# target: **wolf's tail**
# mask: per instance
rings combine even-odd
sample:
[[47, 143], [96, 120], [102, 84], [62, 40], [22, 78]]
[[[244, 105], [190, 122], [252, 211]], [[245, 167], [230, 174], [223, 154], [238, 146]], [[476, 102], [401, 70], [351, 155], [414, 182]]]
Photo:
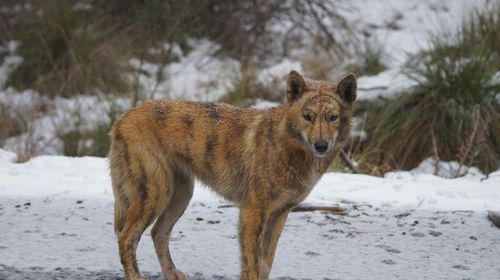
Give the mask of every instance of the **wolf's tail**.
[[111, 134], [111, 147], [108, 156], [113, 192], [115, 198], [114, 213], [114, 223], [116, 235], [123, 230], [126, 221], [129, 204], [125, 193], [127, 177], [129, 175], [127, 171], [128, 169], [126, 156], [128, 155], [127, 145], [118, 132], [114, 128]]

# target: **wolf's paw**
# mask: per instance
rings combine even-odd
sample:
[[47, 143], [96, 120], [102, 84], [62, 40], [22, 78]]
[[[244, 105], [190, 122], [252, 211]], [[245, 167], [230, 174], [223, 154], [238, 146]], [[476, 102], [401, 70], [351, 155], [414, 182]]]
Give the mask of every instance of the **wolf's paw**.
[[173, 270], [168, 273], [167, 274], [167, 280], [188, 280], [188, 279], [184, 273], [178, 270]]

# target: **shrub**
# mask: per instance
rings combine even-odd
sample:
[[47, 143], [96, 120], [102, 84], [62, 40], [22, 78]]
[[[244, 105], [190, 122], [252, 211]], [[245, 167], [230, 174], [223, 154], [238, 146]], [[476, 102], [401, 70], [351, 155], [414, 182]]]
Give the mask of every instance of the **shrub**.
[[110, 141], [109, 133], [112, 126], [112, 122], [108, 122], [104, 123], [100, 123], [93, 129], [89, 131], [82, 131], [78, 129], [69, 131], [59, 136], [61, 138], [63, 145], [63, 154], [66, 156], [96, 156], [103, 157], [107, 156], [111, 142]]
[[383, 61], [385, 54], [383, 45], [375, 41], [371, 41], [365, 40], [362, 47], [355, 51], [355, 57], [356, 63], [355, 63], [349, 67], [351, 72], [357, 73], [358, 76], [366, 75], [369, 76], [373, 76], [379, 74], [387, 69], [387, 65]]
[[405, 70], [406, 74], [418, 84], [393, 100], [380, 101], [379, 105], [372, 107], [366, 128], [370, 136], [366, 149], [374, 152], [368, 161], [377, 165], [386, 164], [394, 168], [411, 169], [425, 158], [432, 155], [446, 161], [457, 160], [464, 164], [476, 164], [484, 171], [489, 172], [498, 168], [500, 155], [500, 106], [499, 102], [500, 82], [498, 71], [500, 60], [500, 8], [489, 12], [475, 12], [471, 18], [465, 21], [456, 32], [432, 37], [430, 49], [419, 53], [410, 59]]
[[8, 84], [21, 89], [30, 88], [50, 96], [72, 96], [76, 94], [87, 94], [97, 89], [106, 92], [124, 93], [127, 89], [127, 82], [124, 77], [125, 69], [122, 64], [122, 52], [112, 40], [116, 39], [114, 25], [104, 19], [99, 19], [88, 10], [78, 8], [79, 1], [66, 1], [49, 0], [45, 1], [26, 1], [31, 7], [17, 14], [10, 20], [16, 23], [6, 27], [10, 40], [21, 42], [17, 52], [23, 58], [23, 62], [13, 71], [8, 80]]
[[24, 89], [30, 88], [50, 96], [72, 96], [76, 94], [90, 94], [96, 89], [102, 92], [124, 93], [131, 91], [131, 86], [125, 76], [130, 69], [124, 65], [130, 57], [148, 60], [152, 63], [165, 63], [164, 59], [171, 59], [169, 51], [159, 57], [152, 55], [151, 48], [162, 49], [166, 43], [181, 46], [184, 52], [189, 51], [188, 38], [205, 38], [218, 43], [221, 47], [219, 54], [231, 56], [241, 61], [243, 65], [266, 61], [271, 58], [277, 61], [295, 50], [300, 49], [311, 42], [329, 52], [337, 54], [346, 54], [346, 43], [351, 37], [349, 27], [338, 10], [344, 8], [338, 1], [320, 2], [310, 0], [304, 1], [264, 1], [257, 4], [246, 0], [235, 1], [207, 0], [168, 1], [158, 0], [144, 1], [122, 0], [97, 1], [91, 0], [46, 1], [24, 0], [16, 1], [6, 0], [1, 6], [6, 8], [0, 10], [0, 41], [15, 40], [21, 43], [17, 53], [25, 60], [9, 78], [9, 85]]
[[262, 99], [270, 101], [275, 101], [277, 102], [282, 100], [284, 95], [281, 90], [282, 80], [272, 82], [268, 84], [265, 84], [258, 79], [256, 68], [251, 67], [241, 68], [241, 76], [234, 84], [234, 88], [221, 97], [218, 101], [245, 107], [253, 104], [256, 99]]
[[10, 137], [19, 135], [26, 131], [25, 125], [20, 117], [13, 114], [12, 108], [8, 108], [8, 106], [0, 102], [0, 145], [2, 145], [5, 140]]
[[62, 142], [63, 154], [67, 156], [96, 156], [103, 157], [107, 156], [111, 142], [109, 134], [113, 124], [123, 113], [129, 109], [128, 104], [121, 103], [115, 99], [99, 94], [97, 99], [91, 101], [92, 106], [95, 106], [94, 118], [88, 118], [85, 114], [89, 105], [77, 104], [70, 112], [71, 116], [53, 120], [56, 124], [57, 136]]
[[309, 0], [305, 1], [294, 0], [290, 1], [274, 0], [257, 2], [245, 0], [232, 1], [218, 0], [192, 0], [174, 1], [154, 0], [146, 1], [124, 0], [110, 0], [106, 1], [94, 1], [96, 5], [108, 13], [123, 25], [127, 25], [129, 37], [137, 45], [148, 43], [155, 44], [164, 42], [177, 43], [184, 49], [188, 48], [187, 39], [192, 38], [205, 38], [217, 43], [221, 46], [221, 53], [240, 60], [245, 64], [249, 60], [261, 61], [270, 57], [283, 57], [293, 50], [304, 45], [313, 40], [319, 46], [334, 53], [341, 54], [346, 54], [345, 39], [352, 35], [343, 17], [338, 11], [345, 8], [338, 0], [325, 2]]

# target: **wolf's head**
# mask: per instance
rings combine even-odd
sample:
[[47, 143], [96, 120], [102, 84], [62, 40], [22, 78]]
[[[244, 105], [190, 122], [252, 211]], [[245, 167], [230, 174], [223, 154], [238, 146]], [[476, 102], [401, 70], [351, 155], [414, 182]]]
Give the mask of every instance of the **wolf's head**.
[[291, 71], [288, 78], [286, 91], [287, 97], [290, 107], [287, 119], [287, 128], [297, 141], [302, 141], [306, 148], [310, 150], [316, 157], [323, 157], [328, 155], [339, 147], [349, 138], [350, 126], [352, 115], [352, 106], [356, 98], [356, 91], [357, 87], [356, 78], [352, 73], [345, 77], [336, 85], [330, 82], [304, 79], [297, 71]]

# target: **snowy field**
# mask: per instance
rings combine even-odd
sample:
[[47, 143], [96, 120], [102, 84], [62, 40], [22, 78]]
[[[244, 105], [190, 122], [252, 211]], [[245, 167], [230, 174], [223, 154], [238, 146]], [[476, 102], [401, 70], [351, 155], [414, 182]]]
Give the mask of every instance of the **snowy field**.
[[[340, 205], [348, 209], [347, 215], [337, 215], [326, 212], [299, 212], [291, 214], [280, 242], [271, 279], [377, 279], [498, 279], [500, 275], [500, 231], [486, 219], [486, 210], [500, 210], [500, 170], [485, 177], [477, 173], [458, 179], [447, 179], [422, 173], [402, 172], [388, 174], [385, 178], [358, 175], [327, 173], [305, 202], [316, 205]], [[113, 199], [106, 159], [101, 158], [73, 158], [57, 156], [41, 156], [22, 164], [13, 163], [14, 154], [0, 150], [0, 266], [0, 279], [118, 279], [122, 276], [113, 229]], [[228, 204], [197, 183], [195, 194], [186, 212], [174, 229], [172, 240], [172, 254], [177, 265], [194, 279], [237, 279], [239, 264], [237, 236], [237, 208], [219, 208]], [[138, 252], [140, 266], [144, 272], [160, 279], [160, 271], [148, 230], [141, 241]]]

